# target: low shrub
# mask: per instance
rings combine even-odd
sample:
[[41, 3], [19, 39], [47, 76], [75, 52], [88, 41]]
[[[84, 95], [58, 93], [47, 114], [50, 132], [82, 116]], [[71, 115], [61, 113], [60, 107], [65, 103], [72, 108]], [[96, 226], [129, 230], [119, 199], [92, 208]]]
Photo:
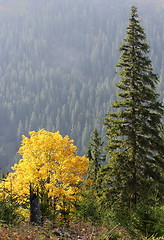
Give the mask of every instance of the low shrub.
[[8, 199], [4, 199], [6, 200], [0, 200], [0, 220], [2, 223], [9, 224], [16, 224], [18, 221], [23, 220], [23, 216], [19, 213], [18, 209], [18, 205], [16, 203], [12, 202]]

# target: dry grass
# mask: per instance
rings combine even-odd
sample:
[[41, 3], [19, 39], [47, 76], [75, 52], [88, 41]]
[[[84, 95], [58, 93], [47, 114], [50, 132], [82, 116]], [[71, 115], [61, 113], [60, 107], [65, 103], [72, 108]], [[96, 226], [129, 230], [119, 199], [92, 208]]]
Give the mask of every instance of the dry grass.
[[[105, 227], [101, 226], [94, 226], [90, 223], [76, 222], [70, 222], [69, 228], [63, 225], [58, 226], [54, 226], [51, 222], [47, 221], [46, 221], [44, 225], [42, 227], [36, 226], [34, 226], [29, 223], [23, 223], [18, 226], [13, 226], [3, 225], [3, 223], [0, 227], [0, 240], [44, 240], [51, 239], [55, 240], [64, 239], [71, 239], [76, 240], [80, 239], [85, 240], [98, 240], [103, 239], [103, 240], [107, 239], [108, 231]], [[59, 237], [55, 235], [55, 232], [62, 229], [65, 233], [65, 237], [63, 236]]]
[[58, 239], [53, 233], [51, 226], [47, 224], [42, 227], [34, 226], [28, 223], [22, 223], [18, 226], [15, 226], [1, 225], [0, 230], [0, 240], [37, 240], [41, 240], [54, 239], [54, 240]]
[[[86, 240], [110, 240], [108, 239], [115, 240], [135, 240], [135, 238], [130, 236], [128, 232], [123, 228], [117, 225], [108, 229], [103, 226], [94, 226], [90, 223], [78, 222], [73, 222], [75, 221], [70, 222], [69, 227], [62, 224], [56, 226], [49, 221], [46, 221], [44, 225], [42, 227], [36, 226], [34, 226], [27, 222], [23, 223], [22, 223], [18, 226], [10, 226], [2, 224], [0, 226], [0, 240], [46, 240], [50, 239], [53, 240], [68, 239], [79, 240], [77, 239]], [[65, 234], [64, 236], [56, 236], [55, 232], [62, 230], [63, 230]], [[147, 239], [141, 237], [140, 240], [145, 240]], [[151, 238], [148, 240], [155, 240], [155, 238]]]

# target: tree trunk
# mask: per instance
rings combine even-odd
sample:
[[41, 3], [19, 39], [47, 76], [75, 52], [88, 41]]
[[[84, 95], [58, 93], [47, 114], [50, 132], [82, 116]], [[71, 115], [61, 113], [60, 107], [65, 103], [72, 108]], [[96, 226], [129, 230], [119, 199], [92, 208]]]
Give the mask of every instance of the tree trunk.
[[30, 186], [30, 222], [38, 225], [41, 225], [41, 217], [40, 208], [39, 197], [35, 192], [34, 194], [33, 188], [31, 183]]

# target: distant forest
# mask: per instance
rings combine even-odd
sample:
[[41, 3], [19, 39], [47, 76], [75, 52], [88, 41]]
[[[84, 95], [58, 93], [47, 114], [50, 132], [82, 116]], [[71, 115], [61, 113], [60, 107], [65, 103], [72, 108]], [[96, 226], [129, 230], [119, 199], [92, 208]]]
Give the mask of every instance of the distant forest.
[[118, 80], [117, 70], [115, 66], [118, 61], [120, 53], [118, 50], [128, 24], [128, 18], [131, 6], [134, 4], [138, 7], [138, 12], [141, 17], [142, 23], [146, 33], [148, 42], [151, 48], [150, 57], [154, 67], [154, 72], [159, 75], [160, 83], [158, 87], [159, 96], [164, 102], [164, 1], [120, 0], [22, 0], [0, 0], [0, 121], [0, 169], [8, 169], [18, 159], [17, 152], [21, 142], [22, 134], [27, 135], [30, 130], [37, 130], [43, 128], [49, 131], [59, 131], [63, 135], [69, 135], [71, 139], [74, 139], [79, 150], [79, 154], [85, 154], [90, 135], [96, 126], [102, 135], [103, 131], [102, 120], [110, 109], [110, 105], [116, 97], [116, 92], [115, 84]]

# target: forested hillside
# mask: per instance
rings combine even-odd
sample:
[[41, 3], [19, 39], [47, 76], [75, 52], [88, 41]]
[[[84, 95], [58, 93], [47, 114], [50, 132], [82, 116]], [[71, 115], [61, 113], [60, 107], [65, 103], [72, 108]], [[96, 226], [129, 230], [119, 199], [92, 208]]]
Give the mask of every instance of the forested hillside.
[[160, 0], [156, 1], [128, 0], [55, 0], [0, 0], [0, 121], [0, 168], [6, 169], [16, 161], [16, 153], [20, 144], [22, 134], [26, 135], [31, 130], [37, 130], [43, 128], [49, 131], [60, 131], [62, 135], [68, 134], [71, 138], [75, 139], [75, 144], [78, 146], [80, 154], [84, 154], [92, 131], [96, 126], [102, 133], [102, 119], [109, 110], [110, 104], [115, 97], [115, 84], [118, 79], [116, 65], [120, 54], [118, 50], [128, 22], [129, 8], [134, 4], [138, 7], [138, 11], [147, 35], [147, 40], [151, 48], [150, 56], [156, 73], [158, 73], [160, 78], [159, 91], [161, 98], [164, 100], [164, 1]]

